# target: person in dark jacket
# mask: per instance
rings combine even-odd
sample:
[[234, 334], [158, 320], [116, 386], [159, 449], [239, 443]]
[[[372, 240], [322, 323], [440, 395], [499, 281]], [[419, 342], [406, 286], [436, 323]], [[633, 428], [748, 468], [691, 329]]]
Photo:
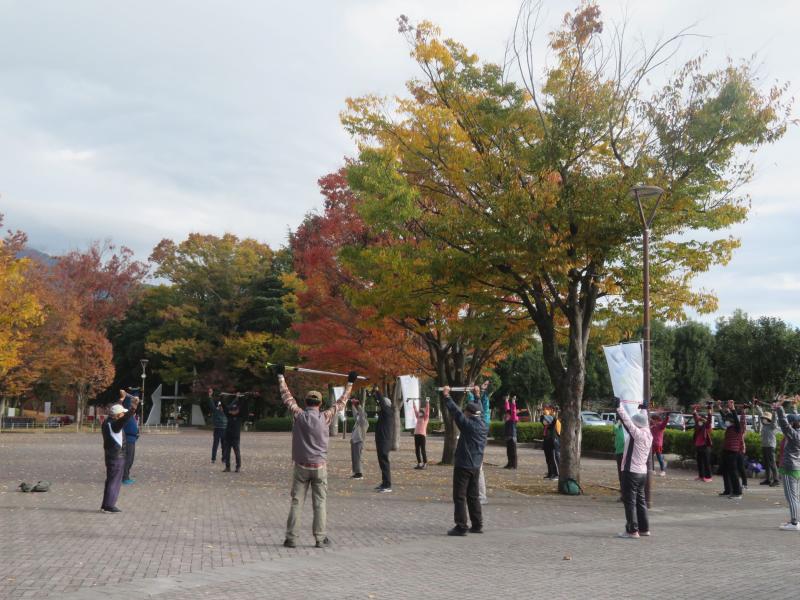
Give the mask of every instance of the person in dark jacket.
[[[122, 483], [126, 485], [134, 484], [135, 480], [131, 478], [130, 473], [135, 457], [136, 445], [139, 435], [139, 429], [135, 414], [135, 410], [133, 416], [126, 420], [124, 428], [125, 436], [125, 441], [126, 457]], [[137, 397], [128, 393], [124, 390], [120, 390], [120, 399], [124, 408], [130, 411], [131, 407], [132, 399]]]
[[559, 480], [560, 440], [561, 423], [559, 418], [557, 409], [554, 410], [552, 415], [543, 415], [539, 418], [543, 424], [543, 449], [545, 456], [548, 472], [543, 478], [553, 480]]
[[120, 404], [114, 404], [111, 408], [108, 416], [103, 424], [102, 429], [106, 475], [101, 511], [108, 513], [117, 513], [122, 512], [116, 506], [121, 485], [125, 462], [125, 435], [124, 428], [125, 424], [133, 415], [138, 407], [139, 399], [134, 397], [131, 401], [131, 410], [126, 409]]
[[[449, 536], [465, 536], [468, 532], [483, 533], [483, 526], [482, 510], [479, 498], [478, 481], [488, 434], [488, 427], [481, 417], [481, 406], [475, 402], [468, 403], [463, 414], [450, 397], [450, 387], [445, 385], [442, 393], [447, 407], [460, 431], [454, 459], [453, 484], [454, 517], [455, 527], [448, 531]], [[472, 527], [467, 527], [467, 512]]]
[[216, 462], [217, 450], [220, 445], [222, 446], [222, 454], [225, 455], [225, 444], [224, 439], [227, 426], [227, 418], [222, 403], [219, 399], [214, 400], [213, 395], [213, 389], [208, 388], [208, 399], [211, 412], [213, 427], [213, 437], [211, 459], [212, 464]]
[[516, 399], [516, 395], [509, 400], [510, 396], [507, 393], [504, 398], [504, 437], [506, 441], [507, 457], [507, 465], [503, 468], [517, 470], [517, 423], [519, 419], [517, 412]]
[[247, 413], [247, 403], [237, 394], [231, 402], [227, 405], [223, 403], [223, 410], [227, 419], [227, 423], [224, 437], [223, 452], [223, 461], [225, 465], [223, 472], [230, 472], [230, 458], [231, 450], [234, 451], [236, 462], [235, 471], [240, 473], [241, 465], [240, 440], [241, 425]]
[[375, 433], [375, 441], [379, 465], [381, 470], [382, 480], [380, 485], [375, 488], [379, 493], [387, 493], [392, 491], [391, 478], [391, 467], [389, 458], [389, 454], [392, 449], [392, 437], [394, 426], [394, 413], [391, 401], [387, 398], [375, 387], [372, 391], [372, 395], [376, 402], [378, 411]]

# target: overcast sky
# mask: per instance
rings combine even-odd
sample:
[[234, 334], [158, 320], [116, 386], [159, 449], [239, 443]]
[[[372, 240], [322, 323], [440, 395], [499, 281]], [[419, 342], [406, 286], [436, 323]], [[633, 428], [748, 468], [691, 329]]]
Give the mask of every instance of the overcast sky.
[[[91, 240], [108, 238], [131, 247], [142, 260], [164, 236], [179, 241], [192, 231], [249, 236], [279, 247], [306, 212], [321, 206], [316, 179], [340, 167], [354, 147], [338, 121], [346, 96], [404, 93], [404, 81], [418, 74], [394, 22], [402, 12], [414, 21], [429, 19], [488, 61], [500, 61], [519, 5], [518, 0], [330, 0], [282, 1], [122, 0], [18, 1], [0, 0], [0, 74], [0, 212], [5, 213], [5, 227], [27, 231], [32, 247], [53, 254], [86, 246]], [[800, 132], [793, 127], [782, 141], [756, 155], [757, 176], [748, 189], [754, 203], [749, 222], [732, 230], [743, 242], [732, 263], [700, 278], [698, 285], [718, 292], [721, 317], [740, 307], [752, 315], [773, 315], [800, 325], [800, 277], [798, 273], [800, 206], [798, 202]], [[611, 0], [599, 2], [607, 21], [629, 19], [629, 33], [649, 39], [671, 34], [691, 24], [701, 36], [684, 42], [679, 59], [708, 50], [710, 64], [756, 55], [764, 81], [791, 81], [792, 95], [798, 96], [797, 24], [800, 20], [800, 1], [766, 1]], [[547, 0], [542, 31], [550, 31], [577, 1]]]

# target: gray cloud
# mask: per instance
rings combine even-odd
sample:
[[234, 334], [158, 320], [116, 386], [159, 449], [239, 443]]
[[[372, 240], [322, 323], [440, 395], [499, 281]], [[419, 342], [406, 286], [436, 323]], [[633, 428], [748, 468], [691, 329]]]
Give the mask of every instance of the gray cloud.
[[[346, 97], [368, 93], [403, 94], [405, 80], [418, 75], [393, 21], [401, 13], [432, 20], [484, 58], [499, 62], [518, 7], [518, 0], [440, 0], [346, 0], [291, 3], [274, 1], [200, 2], [184, 0], [107, 3], [99, 0], [74, 0], [70, 2], [3, 2], [0, 8], [5, 33], [0, 40], [0, 126], [5, 134], [0, 140], [0, 212], [6, 213], [6, 225], [28, 231], [33, 246], [55, 254], [105, 237], [130, 246], [143, 258], [161, 237], [180, 239], [192, 231], [252, 236], [276, 246], [285, 242], [287, 228], [297, 226], [305, 212], [321, 204], [315, 180], [338, 167], [354, 148], [337, 121]], [[798, 187], [792, 163], [800, 144], [794, 129], [779, 146], [758, 157], [759, 177], [750, 187], [755, 207], [749, 223], [737, 229], [744, 245], [730, 266], [702, 277], [702, 285], [718, 289], [723, 313], [738, 305], [755, 314], [797, 315], [786, 290], [761, 295], [751, 288], [772, 275], [791, 289], [791, 257], [798, 255], [798, 242], [789, 224], [799, 219], [790, 191]], [[600, 2], [608, 18], [618, 20], [627, 9], [632, 31], [654, 36], [671, 33], [694, 21], [708, 38], [687, 40], [678, 59], [707, 48], [717, 64], [727, 55], [748, 56], [758, 50], [765, 78], [790, 79], [796, 74], [793, 29], [800, 11], [793, 1], [774, 2], [769, 11], [755, 9], [749, 1], [697, 3], [689, 0], [642, 4], [618, 0]], [[548, 1], [540, 47], [546, 42], [545, 34], [576, 1]]]

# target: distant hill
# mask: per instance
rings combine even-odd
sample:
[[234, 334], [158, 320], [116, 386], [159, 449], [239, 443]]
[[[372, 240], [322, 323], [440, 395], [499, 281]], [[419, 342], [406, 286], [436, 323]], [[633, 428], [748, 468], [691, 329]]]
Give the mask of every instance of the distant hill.
[[17, 254], [18, 257], [23, 258], [29, 258], [37, 262], [39, 262], [48, 266], [54, 266], [58, 262], [56, 258], [33, 248], [25, 248]]

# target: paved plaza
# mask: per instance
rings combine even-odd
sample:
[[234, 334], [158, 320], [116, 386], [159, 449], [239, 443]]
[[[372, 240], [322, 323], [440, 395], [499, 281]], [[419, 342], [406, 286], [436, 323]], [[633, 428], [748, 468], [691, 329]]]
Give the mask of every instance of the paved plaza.
[[[0, 433], [0, 599], [154, 598], [159, 600], [279, 598], [283, 599], [500, 598], [795, 598], [798, 594], [797, 570], [800, 565], [800, 534], [776, 529], [788, 517], [782, 490], [752, 483], [742, 502], [717, 497], [722, 484], [693, 482], [694, 473], [675, 469], [655, 481], [656, 508], [651, 512], [653, 537], [619, 541], [613, 535], [623, 529], [623, 511], [616, 499], [614, 461], [584, 459], [584, 497], [554, 495], [555, 483], [542, 481], [544, 463], [541, 451], [522, 447], [519, 472], [504, 471], [504, 446], [491, 446], [486, 457], [490, 503], [484, 507], [486, 534], [453, 539], [444, 535], [452, 523], [450, 468], [434, 466], [425, 471], [414, 471], [413, 438], [403, 435], [401, 452], [392, 453], [394, 493], [380, 495], [371, 491], [380, 481], [371, 435], [366, 447], [366, 480], [350, 481], [348, 441], [332, 439], [329, 472], [328, 527], [333, 549], [313, 549], [310, 497], [303, 515], [303, 536], [297, 549], [282, 548], [290, 478], [290, 433], [247, 433], [242, 436], [243, 472], [223, 474], [221, 464], [210, 464], [211, 432], [187, 430], [169, 434], [146, 434], [137, 445], [136, 484], [122, 487], [118, 516], [99, 513], [104, 474], [101, 437], [96, 433]], [[21, 481], [51, 480], [51, 492], [26, 495], [15, 490]], [[435, 436], [428, 441], [431, 456], [439, 458], [442, 443]]]

